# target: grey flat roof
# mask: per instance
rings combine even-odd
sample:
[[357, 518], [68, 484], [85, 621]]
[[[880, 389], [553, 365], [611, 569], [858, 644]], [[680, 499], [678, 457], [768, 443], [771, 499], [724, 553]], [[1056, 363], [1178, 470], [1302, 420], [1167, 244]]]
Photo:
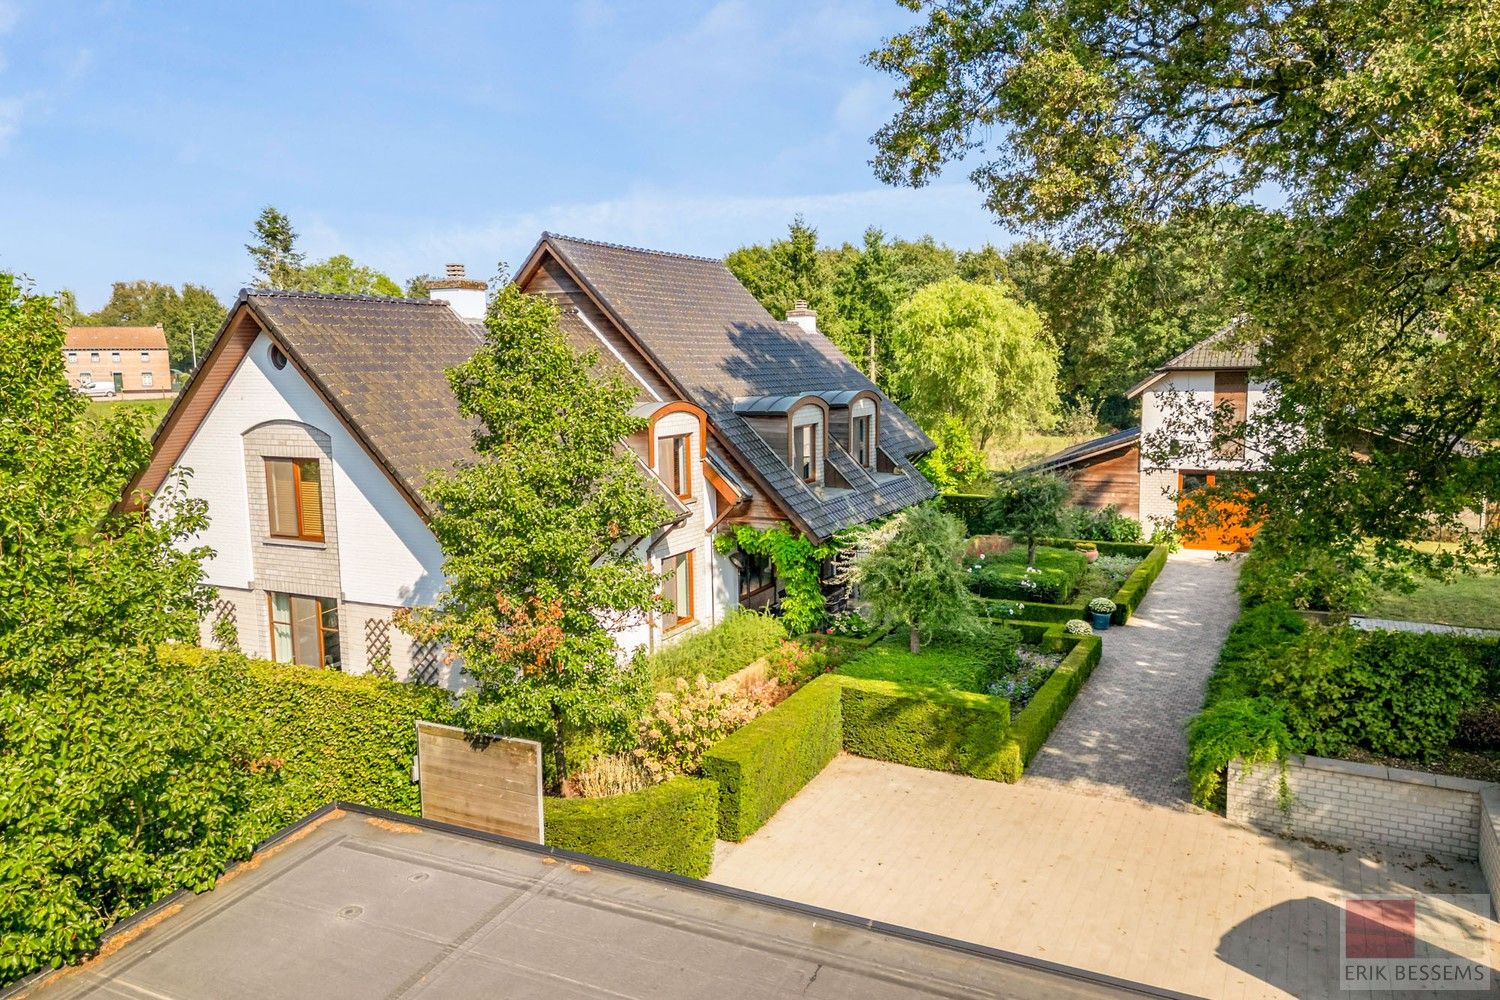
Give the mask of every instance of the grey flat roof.
[[50, 1000], [65, 998], [255, 998], [259, 1000], [396, 998], [713, 998], [719, 1000], [797, 996], [817, 998], [1018, 997], [1084, 998], [1162, 994], [1056, 966], [729, 889], [358, 807], [330, 806], [270, 841], [205, 894], [178, 893], [119, 927], [98, 957], [78, 967], [40, 976], [5, 995]]

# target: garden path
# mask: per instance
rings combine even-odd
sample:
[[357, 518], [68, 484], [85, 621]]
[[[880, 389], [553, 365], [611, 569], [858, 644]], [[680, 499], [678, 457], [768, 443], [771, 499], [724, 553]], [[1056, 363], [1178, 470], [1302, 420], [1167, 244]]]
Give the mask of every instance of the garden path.
[[1239, 569], [1237, 556], [1221, 559], [1211, 552], [1184, 550], [1174, 554], [1127, 625], [1112, 627], [1103, 634], [1103, 659], [1024, 774], [1023, 782], [1167, 806], [1187, 806], [1185, 722], [1202, 707], [1203, 687], [1238, 611], [1235, 587]]

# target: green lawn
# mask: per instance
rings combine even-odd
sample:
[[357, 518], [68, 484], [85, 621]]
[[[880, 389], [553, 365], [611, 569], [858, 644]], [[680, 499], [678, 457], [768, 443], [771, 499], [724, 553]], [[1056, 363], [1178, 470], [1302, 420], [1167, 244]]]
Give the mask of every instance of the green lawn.
[[901, 682], [961, 691], [976, 691], [979, 669], [988, 659], [988, 645], [983, 639], [928, 644], [917, 655], [909, 652], [907, 631], [898, 629], [883, 639], [858, 654], [838, 668], [839, 673], [854, 677]]
[[142, 413], [147, 421], [147, 435], [153, 431], [173, 401], [168, 398], [149, 400], [91, 400], [88, 412], [89, 419], [100, 421], [113, 414], [124, 412]]
[[1500, 629], [1500, 576], [1492, 575], [1458, 576], [1450, 581], [1422, 581], [1412, 594], [1386, 592], [1379, 594], [1370, 601], [1365, 613], [1374, 617], [1445, 624], [1468, 627]]

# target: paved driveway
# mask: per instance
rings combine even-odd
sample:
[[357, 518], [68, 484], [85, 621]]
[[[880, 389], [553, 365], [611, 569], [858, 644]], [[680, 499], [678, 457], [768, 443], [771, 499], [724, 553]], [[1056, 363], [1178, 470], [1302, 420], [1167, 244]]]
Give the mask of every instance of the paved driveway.
[[1044, 783], [1090, 794], [1132, 798], [1152, 804], [1179, 806], [1187, 803], [1185, 722], [1201, 707], [1204, 683], [1211, 672], [1228, 629], [1239, 613], [1236, 593], [1238, 557], [1218, 561], [1214, 553], [1185, 550], [1174, 554], [1127, 625], [1106, 630], [1101, 662], [1026, 772], [1025, 783]]
[[[1082, 967], [1143, 983], [1208, 997], [1344, 997], [1334, 980], [1339, 943], [1338, 900], [1348, 894], [1395, 892], [1468, 893], [1485, 891], [1477, 865], [1443, 867], [1405, 856], [1363, 857], [1263, 836], [1211, 814], [1148, 805], [1129, 798], [1084, 795], [1047, 783], [1003, 784], [841, 755], [749, 841], [722, 846], [710, 880]], [[1487, 921], [1470, 921], [1479, 935], [1494, 927]]]

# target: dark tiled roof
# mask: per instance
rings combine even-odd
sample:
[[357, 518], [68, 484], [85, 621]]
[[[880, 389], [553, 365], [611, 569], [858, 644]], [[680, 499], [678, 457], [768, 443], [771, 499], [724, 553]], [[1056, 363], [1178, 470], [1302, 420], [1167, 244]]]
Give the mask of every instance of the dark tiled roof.
[[1158, 367], [1149, 375], [1126, 392], [1127, 398], [1135, 398], [1162, 375], [1171, 371], [1237, 369], [1254, 369], [1258, 363], [1258, 342], [1245, 336], [1239, 329], [1243, 320], [1238, 318], [1231, 321], [1222, 329], [1188, 348]]
[[317, 381], [398, 479], [416, 496], [433, 471], [451, 469], [456, 463], [472, 458], [472, 423], [460, 417], [445, 371], [469, 358], [477, 348], [480, 334], [440, 301], [258, 290], [242, 291], [242, 298]]
[[1071, 446], [1027, 467], [1020, 471], [1031, 471], [1057, 469], [1090, 458], [1134, 446], [1138, 442], [1140, 435], [1140, 427], [1132, 427]]
[[[570, 267], [692, 401], [706, 409], [714, 425], [779, 495], [779, 499], [820, 538], [851, 523], [861, 523], [932, 497], [933, 490], [907, 460], [934, 447], [917, 425], [887, 398], [824, 336], [808, 334], [795, 324], [774, 319], [719, 260], [639, 249], [544, 233], [543, 243]], [[821, 498], [797, 478], [778, 454], [735, 412], [735, 400], [760, 396], [846, 394], [860, 390], [875, 392], [881, 398], [881, 444], [905, 475], [875, 482], [871, 488]]]

